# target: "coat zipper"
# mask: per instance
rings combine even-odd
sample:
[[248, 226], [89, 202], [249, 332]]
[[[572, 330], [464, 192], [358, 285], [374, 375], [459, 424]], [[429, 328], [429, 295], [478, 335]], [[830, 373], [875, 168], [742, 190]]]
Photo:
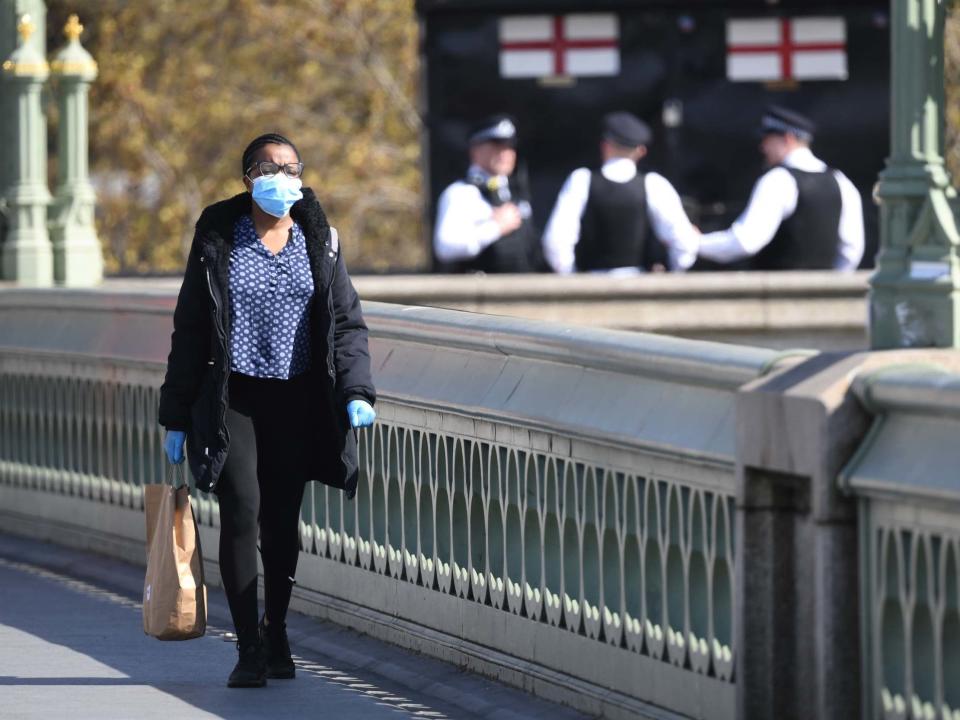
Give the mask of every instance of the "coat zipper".
[[333, 286], [336, 280], [337, 267], [337, 263], [340, 251], [339, 242], [336, 251], [333, 250], [332, 244], [329, 240], [325, 245], [328, 249], [329, 257], [333, 258], [333, 266], [330, 281], [327, 287], [327, 297], [329, 301], [327, 307], [333, 326], [333, 333], [330, 338], [330, 346], [327, 361], [327, 372], [336, 387], [336, 371], [333, 364], [335, 335], [336, 329], [336, 315], [332, 303]]
[[[214, 306], [215, 314], [215, 325], [218, 335], [218, 339], [224, 346], [226, 341], [226, 335], [221, 320], [221, 314], [220, 305], [213, 287], [210, 266], [206, 263], [206, 259], [203, 255], [200, 260], [204, 264], [206, 280], [209, 293]], [[220, 429], [224, 427], [226, 406], [223, 400], [223, 394], [221, 391], [219, 401], [220, 411], [218, 420], [217, 435], [220, 436]], [[216, 480], [212, 480], [210, 486], [211, 493], [216, 485]], [[209, 453], [208, 447], [203, 450], [208, 459], [212, 459]], [[224, 354], [224, 363], [229, 362]]]
[[[328, 297], [332, 297], [333, 287], [336, 279], [337, 269], [337, 263], [341, 250], [338, 243], [338, 249], [334, 251], [331, 244], [327, 244], [329, 255], [333, 260], [333, 267], [330, 282], [328, 288]], [[357, 428], [353, 427], [348, 417], [347, 423], [348, 427], [347, 433], [352, 432], [357, 450], [359, 454], [359, 432]], [[335, 368], [328, 363], [328, 374], [336, 388], [336, 373]], [[331, 409], [335, 416], [338, 414], [337, 404], [335, 397], [331, 396], [330, 401]], [[336, 316], [331, 303], [327, 308], [334, 325]], [[358, 490], [355, 485], [352, 492], [348, 499], [352, 499]], [[329, 357], [332, 359], [334, 350], [331, 345]], [[336, 342], [332, 337], [330, 342]], [[346, 412], [344, 407], [340, 412]], [[333, 335], [335, 336], [335, 325]]]
[[[331, 241], [327, 241], [323, 244], [323, 249], [333, 261], [330, 280], [327, 286], [327, 311], [334, 326], [330, 339], [330, 345], [327, 366], [327, 373], [336, 389], [336, 372], [333, 362], [336, 314], [332, 306], [332, 294], [337, 272], [337, 263], [341, 249], [339, 245], [334, 252]], [[345, 408], [338, 409], [335, 388], [329, 399], [330, 410], [335, 419], [346, 412]], [[357, 428], [352, 427], [348, 417], [347, 422], [347, 434], [352, 432], [356, 446], [359, 450], [359, 434]], [[352, 492], [356, 493], [356, 487]]]

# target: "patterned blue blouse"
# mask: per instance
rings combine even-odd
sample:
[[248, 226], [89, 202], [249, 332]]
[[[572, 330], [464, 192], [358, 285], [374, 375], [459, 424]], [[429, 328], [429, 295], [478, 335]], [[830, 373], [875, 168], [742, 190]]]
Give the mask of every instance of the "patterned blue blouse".
[[231, 371], [257, 377], [289, 379], [310, 368], [310, 309], [314, 287], [304, 234], [298, 224], [293, 224], [287, 244], [274, 256], [258, 238], [251, 216], [243, 216], [235, 224], [229, 271], [231, 338]]

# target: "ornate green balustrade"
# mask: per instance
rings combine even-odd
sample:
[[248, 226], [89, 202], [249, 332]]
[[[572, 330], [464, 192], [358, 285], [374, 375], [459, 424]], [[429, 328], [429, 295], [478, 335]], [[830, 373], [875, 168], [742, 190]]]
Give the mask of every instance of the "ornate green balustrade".
[[[301, 610], [454, 662], [603, 717], [770, 717], [958, 718], [960, 682], [960, 491], [955, 470], [960, 466], [960, 374], [960, 357], [948, 350], [783, 358], [769, 351], [445, 311], [368, 303], [374, 373], [381, 394], [378, 423], [360, 435], [361, 481], [355, 501], [317, 484], [310, 487], [301, 513], [302, 552], [293, 602]], [[168, 345], [173, 298], [166, 294], [20, 290], [0, 293], [0, 528], [143, 561], [142, 484], [168, 478], [154, 413]], [[218, 509], [214, 497], [195, 496], [211, 583], [217, 583]], [[923, 360], [927, 369], [901, 365]]]
[[[459, 663], [610, 718], [673, 712], [688, 717], [734, 717], [735, 583], [733, 391], [776, 359], [769, 351], [606, 331], [591, 331], [445, 311], [370, 304], [367, 308], [375, 375], [381, 395], [378, 423], [361, 434], [361, 482], [355, 502], [318, 484], [310, 486], [301, 515], [302, 550], [293, 606]], [[142, 562], [142, 484], [167, 478], [155, 412], [170, 328], [171, 297], [77, 292], [16, 291], [0, 295], [0, 527], [110, 552]], [[214, 499], [195, 497], [211, 579], [216, 582], [218, 510]]]
[[863, 378], [855, 389], [864, 403], [878, 416], [867, 438], [843, 475], [843, 482], [859, 499], [864, 697], [864, 718], [960, 720], [960, 482], [957, 469], [960, 465], [960, 376], [932, 367], [901, 367]]

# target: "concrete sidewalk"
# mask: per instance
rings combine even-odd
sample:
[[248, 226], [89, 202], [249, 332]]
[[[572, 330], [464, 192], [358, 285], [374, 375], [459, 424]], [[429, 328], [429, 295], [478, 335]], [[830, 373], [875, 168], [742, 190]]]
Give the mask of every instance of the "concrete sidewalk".
[[208, 635], [195, 641], [164, 643], [143, 635], [141, 621], [142, 568], [97, 556], [0, 534], [0, 716], [12, 720], [59, 717], [75, 720], [223, 718], [392, 718], [406, 716], [429, 718], [508, 720], [520, 718], [580, 719], [584, 716], [483, 678], [460, 672], [457, 668], [292, 612], [287, 622], [298, 673], [295, 681], [271, 680], [265, 689], [230, 690], [224, 683], [237, 658], [225, 599], [219, 590], [211, 589]]

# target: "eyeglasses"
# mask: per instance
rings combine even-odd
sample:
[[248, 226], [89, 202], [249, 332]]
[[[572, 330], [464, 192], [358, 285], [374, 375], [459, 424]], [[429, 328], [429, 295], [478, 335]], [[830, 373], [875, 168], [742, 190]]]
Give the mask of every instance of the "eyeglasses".
[[246, 171], [248, 176], [255, 167], [259, 172], [259, 176], [270, 178], [282, 170], [285, 175], [290, 178], [299, 178], [302, 174], [304, 166], [302, 162], [288, 163], [282, 165], [269, 161], [261, 161], [251, 165]]

